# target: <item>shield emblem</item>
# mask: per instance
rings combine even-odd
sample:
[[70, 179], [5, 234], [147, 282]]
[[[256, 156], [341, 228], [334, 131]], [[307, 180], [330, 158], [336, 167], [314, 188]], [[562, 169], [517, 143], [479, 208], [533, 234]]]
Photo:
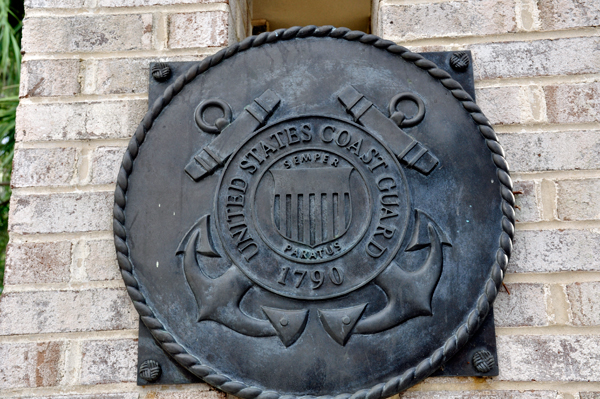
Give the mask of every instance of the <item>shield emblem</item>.
[[285, 238], [291, 241], [313, 247], [321, 245], [341, 237], [347, 231], [351, 221], [352, 211], [350, 188], [350, 177], [353, 167], [325, 168], [319, 168], [281, 169], [270, 171], [274, 181], [274, 187], [272, 199], [273, 222], [278, 232]]

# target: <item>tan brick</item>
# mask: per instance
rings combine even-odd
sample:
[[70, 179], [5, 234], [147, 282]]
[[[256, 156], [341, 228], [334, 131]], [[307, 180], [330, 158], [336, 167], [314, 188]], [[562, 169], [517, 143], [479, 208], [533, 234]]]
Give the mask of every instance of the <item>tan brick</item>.
[[64, 364], [64, 343], [60, 342], [32, 342], [28, 343], [0, 343], [0, 389], [7, 389], [41, 387], [55, 386], [59, 384], [62, 378], [62, 371]]
[[541, 200], [538, 185], [533, 181], [514, 181], [514, 192], [522, 191], [522, 194], [515, 194], [516, 204], [515, 210], [517, 222], [535, 222], [541, 220]]
[[38, 243], [32, 242], [28, 242], [20, 243], [10, 242], [7, 247], [6, 258], [5, 285], [39, 283], [56, 283], [69, 281], [70, 275], [71, 255], [72, 243], [69, 241], [60, 241], [58, 242], [42, 242]]
[[600, 399], [600, 392], [579, 392], [579, 398], [582, 399]]
[[110, 341], [87, 341], [82, 344], [82, 364], [80, 380], [80, 384], [87, 385], [127, 382], [135, 382], [137, 377], [137, 339], [121, 339]]
[[546, 309], [545, 293], [543, 284], [533, 284], [521, 283], [519, 284], [506, 284], [510, 292], [510, 295], [504, 290], [500, 291], [494, 304], [494, 319], [497, 327], [541, 326], [548, 325], [548, 317]]
[[488, 390], [486, 391], [430, 391], [418, 392], [414, 391], [402, 393], [398, 397], [402, 399], [485, 399], [563, 399], [559, 395], [557, 391], [526, 391], [508, 390], [504, 391], [498, 390]]
[[600, 121], [600, 82], [578, 84], [568, 85], [567, 84], [546, 86], [544, 88], [548, 118], [549, 122], [558, 123], [567, 123], [596, 122]]
[[114, 242], [111, 240], [94, 240], [85, 243], [86, 251], [86, 256], [83, 262], [87, 278], [91, 281], [116, 280], [121, 278], [120, 271], [117, 263]]
[[20, 234], [98, 231], [107, 231], [112, 230], [112, 224], [113, 192], [86, 193], [60, 193], [45, 195], [21, 195], [15, 194], [11, 197], [9, 230]]
[[125, 147], [97, 147], [91, 156], [91, 184], [112, 184], [116, 182], [117, 175], [126, 149]]
[[107, 139], [128, 138], [132, 136], [147, 110], [147, 100], [129, 100], [127, 101], [119, 101], [49, 104], [21, 104], [18, 109], [17, 114], [16, 141], [73, 140]]
[[600, 381], [600, 375], [597, 371], [600, 366], [600, 353], [598, 349], [600, 345], [600, 335], [517, 335], [511, 336], [499, 335], [497, 341], [500, 374], [498, 380], [521, 381]]
[[475, 36], [512, 32], [516, 30], [515, 7], [515, 0], [468, 0], [466, 1], [449, 1], [421, 4], [389, 4], [383, 3], [380, 7], [378, 15], [382, 37], [397, 40], [410, 40], [423, 38], [438, 37]]
[[139, 59], [141, 58], [127, 59], [120, 58], [118, 59], [107, 59], [98, 61], [95, 94], [111, 94], [134, 93], [146, 93], [148, 90], [148, 83], [150, 59]]
[[144, 399], [224, 399], [228, 397], [226, 393], [219, 391], [214, 390], [207, 385], [200, 385], [198, 384], [197, 388], [192, 390], [178, 391], [163, 391], [149, 392], [145, 395]]
[[141, 6], [164, 5], [193, 4], [204, 3], [223, 3], [227, 1], [223, 0], [98, 0], [98, 7], [134, 7]]
[[600, 158], [598, 154], [600, 150], [600, 131], [577, 131], [573, 132], [516, 133], [507, 133], [499, 134], [499, 139], [504, 148], [511, 171], [520, 172], [547, 171], [556, 170], [581, 170], [600, 169]]
[[248, 9], [249, 0], [229, 0], [229, 9], [231, 13], [230, 24], [231, 22], [231, 29], [230, 36], [235, 36], [235, 41], [240, 41], [251, 35], [251, 33], [248, 29], [248, 25], [250, 25]]
[[25, 399], [138, 399], [140, 395], [136, 392], [130, 392], [128, 393], [111, 393], [89, 394], [61, 395], [55, 396], [20, 396], [20, 398]]
[[547, 30], [554, 30], [592, 26], [596, 26], [600, 25], [600, 9], [596, 0], [544, 0], [537, 3], [539, 8], [541, 24], [542, 29]]
[[591, 220], [600, 219], [600, 185], [600, 180], [596, 179], [581, 179], [579, 180], [562, 180], [557, 182], [557, 199], [558, 217], [562, 220]]
[[16, 149], [13, 162], [13, 172], [11, 178], [11, 186], [16, 187], [47, 186], [66, 186], [74, 183], [77, 175], [77, 169], [78, 153], [76, 148], [25, 148], [27, 149]]
[[476, 94], [477, 102], [485, 114], [492, 124], [499, 125], [514, 124], [522, 122], [519, 100], [519, 94], [520, 88], [516, 86], [510, 86], [506, 87], [497, 87], [477, 89]]
[[97, 60], [96, 82], [94, 91], [85, 94], [112, 94], [135, 93], [147, 93], [149, 81], [149, 67], [151, 62], [168, 62], [195, 61], [204, 59], [207, 56], [203, 54], [195, 56], [144, 58], [118, 58]]
[[152, 48], [152, 14], [125, 14], [123, 15], [89, 16], [64, 17], [60, 18], [45, 17], [35, 18], [25, 18], [24, 25], [22, 47], [27, 52], [45, 53], [58, 52], [122, 51], [148, 49]]
[[202, 12], [175, 14], [169, 16], [169, 31], [168, 48], [183, 48], [206, 47], [226, 46], [228, 43], [229, 30], [228, 26], [228, 13], [220, 11], [212, 11], [208, 12]]
[[80, 60], [32, 60], [24, 61], [23, 66], [21, 71], [20, 92], [21, 97], [26, 97], [69, 96], [79, 94], [81, 89], [79, 80], [80, 72]]
[[138, 316], [127, 293], [124, 289], [96, 289], [76, 291], [4, 292], [0, 298], [0, 335], [29, 334], [90, 331], [117, 330], [137, 328]]
[[541, 40], [526, 42], [510, 42], [477, 44], [469, 46], [473, 54], [474, 64], [474, 73], [477, 80], [487, 79], [538, 76], [568, 75], [588, 73], [596, 73], [600, 68], [600, 60], [596, 49], [600, 44], [600, 37], [585, 37], [550, 40]]
[[580, 326], [600, 325], [600, 282], [585, 282], [571, 284], [566, 286], [566, 291], [570, 307], [570, 321], [573, 325]]
[[600, 271], [600, 232], [595, 230], [560, 230], [526, 231], [520, 230], [515, 233], [514, 248], [508, 267], [508, 272], [525, 273], [552, 273], [570, 271]]
[[94, 3], [90, 0], [25, 0], [24, 4], [26, 8], [76, 8], [91, 7]]

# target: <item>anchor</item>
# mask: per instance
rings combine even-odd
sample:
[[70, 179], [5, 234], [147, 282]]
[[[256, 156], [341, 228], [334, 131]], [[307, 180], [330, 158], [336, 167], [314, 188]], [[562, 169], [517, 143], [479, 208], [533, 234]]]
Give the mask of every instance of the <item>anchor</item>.
[[350, 308], [327, 310], [319, 310], [320, 318], [325, 329], [335, 341], [344, 346], [349, 339], [351, 334], [375, 334], [395, 327], [416, 316], [432, 316], [431, 303], [432, 297], [441, 275], [443, 263], [442, 245], [452, 246], [445, 234], [433, 219], [423, 211], [415, 210], [415, 227], [409, 243], [405, 251], [415, 251], [430, 247], [429, 253], [423, 264], [416, 270], [408, 273], [393, 260], [388, 266], [374, 281], [385, 293], [388, 301], [385, 307], [377, 313], [361, 319], [368, 303], [364, 303]]
[[195, 297], [198, 308], [197, 322], [210, 320], [221, 324], [241, 334], [257, 337], [268, 337], [277, 335], [286, 347], [292, 345], [300, 336], [306, 324], [308, 317], [308, 310], [290, 310], [261, 307], [268, 320], [263, 320], [252, 317], [244, 313], [239, 306], [242, 298], [254, 284], [235, 266], [231, 265], [221, 276], [214, 278], [208, 276], [198, 258], [207, 257], [220, 257], [213, 245], [210, 230], [210, 215], [205, 215], [196, 223], [184, 237], [177, 250], [177, 255], [182, 255], [184, 272], [188, 283]]

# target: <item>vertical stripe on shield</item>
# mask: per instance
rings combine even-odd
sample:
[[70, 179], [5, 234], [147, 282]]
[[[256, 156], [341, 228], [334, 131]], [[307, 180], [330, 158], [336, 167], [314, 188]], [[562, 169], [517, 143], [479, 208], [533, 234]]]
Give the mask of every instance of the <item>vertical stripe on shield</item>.
[[274, 179], [274, 187], [272, 208], [273, 212], [273, 221], [279, 233], [287, 239], [313, 247], [334, 240], [346, 232], [350, 224], [352, 212], [349, 188], [349, 178], [352, 168], [313, 168], [309, 169], [275, 170], [270, 171]]

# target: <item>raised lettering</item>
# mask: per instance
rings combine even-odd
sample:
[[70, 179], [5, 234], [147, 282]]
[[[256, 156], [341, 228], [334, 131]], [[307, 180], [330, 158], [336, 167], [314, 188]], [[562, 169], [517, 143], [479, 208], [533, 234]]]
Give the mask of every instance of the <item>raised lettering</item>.
[[373, 236], [379, 235], [383, 235], [385, 237], [384, 238], [388, 239], [392, 238], [396, 230], [395, 228], [390, 228], [380, 225], [378, 225], [375, 232], [374, 232]]
[[381, 208], [382, 214], [380, 217], [381, 220], [392, 217], [394, 217], [398, 216], [398, 213], [385, 207], [383, 207]]
[[348, 147], [346, 149], [357, 156], [359, 156], [359, 153], [363, 140], [362, 138], [360, 139]]
[[[345, 130], [344, 130], [338, 134], [335, 140], [337, 145], [341, 147], [344, 147], [348, 145], [351, 140], [351, 136], [349, 132]], [[344, 137], [343, 141], [342, 137]]]
[[386, 176], [382, 176], [384, 177], [379, 178], [376, 183], [380, 191], [388, 191], [396, 187], [396, 183], [394, 179], [392, 177]]
[[295, 127], [291, 127], [287, 129], [284, 129], [288, 137], [288, 143], [289, 145], [293, 144], [298, 143], [300, 142], [300, 138]]
[[[372, 240], [367, 244], [366, 249], [367, 254], [374, 258], [378, 258], [388, 249], [384, 247]], [[370, 248], [374, 246], [374, 249], [378, 252], [376, 252]]]
[[307, 124], [306, 124], [302, 126], [301, 131], [301, 140], [304, 141], [311, 141], [312, 137], [312, 129], [311, 125]]
[[[328, 143], [333, 141], [333, 136], [336, 130], [335, 127], [329, 126], [327, 126], [322, 129], [320, 134], [322, 141]], [[326, 134], [329, 134], [329, 130], [331, 135], [329, 138], [326, 138]]]
[[240, 163], [240, 168], [247, 171], [248, 173], [253, 174], [257, 171], [258, 167], [253, 163], [252, 163], [247, 159], [243, 159]]
[[277, 151], [277, 149], [273, 147], [268, 144], [266, 144], [262, 141], [261, 140], [259, 144], [260, 144], [265, 154], [266, 158], [269, 158], [269, 152], [273, 153]]
[[280, 149], [285, 147], [288, 144], [284, 144], [279, 136], [284, 134], [280, 131], [271, 135], [270, 138], [274, 138], [277, 142], [279, 146]]

